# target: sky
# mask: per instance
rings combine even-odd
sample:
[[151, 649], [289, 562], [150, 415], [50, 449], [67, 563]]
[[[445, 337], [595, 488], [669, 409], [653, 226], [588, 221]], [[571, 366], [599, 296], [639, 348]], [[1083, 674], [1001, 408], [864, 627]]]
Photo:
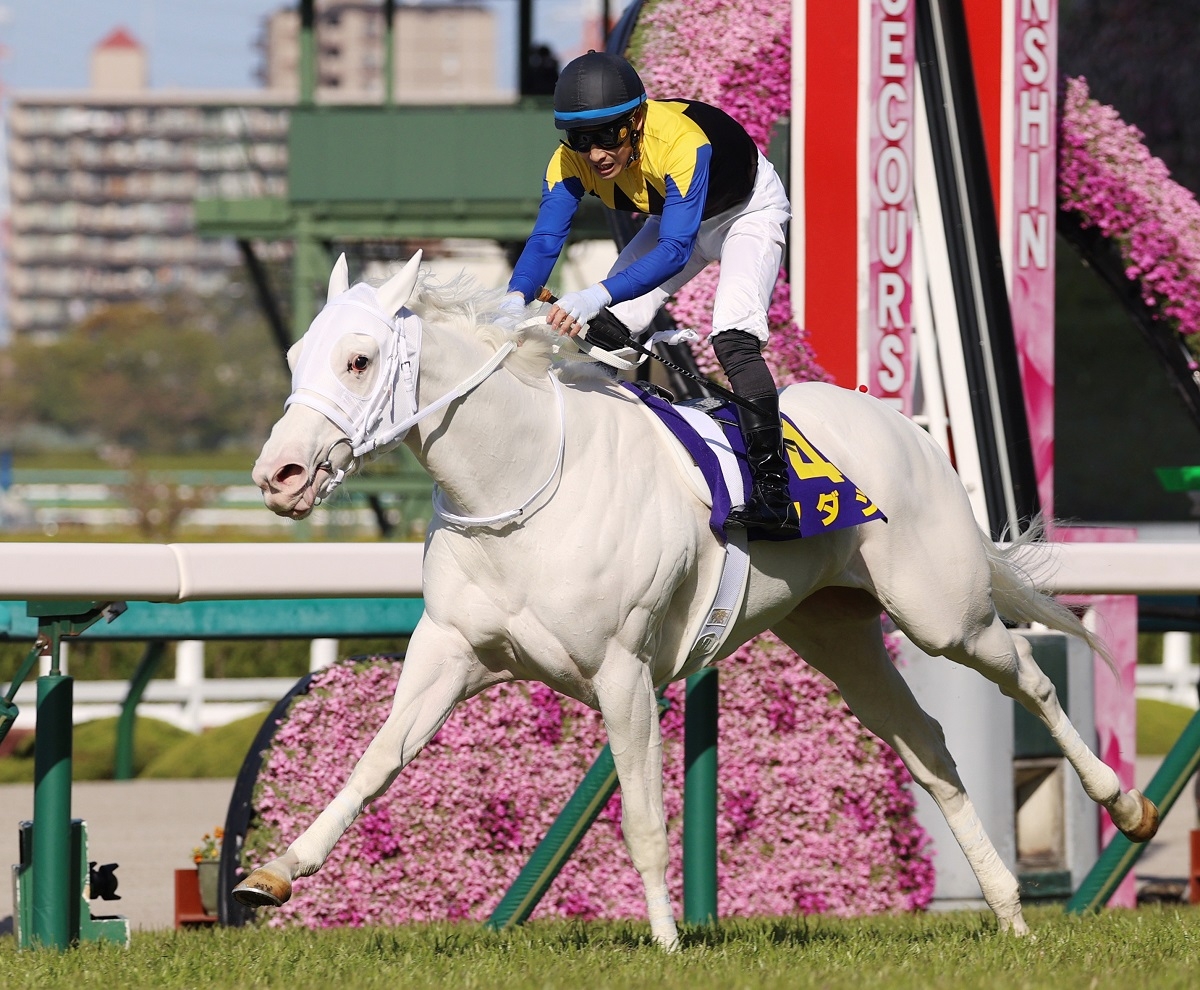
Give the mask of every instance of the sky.
[[[0, 0], [0, 86], [7, 90], [83, 89], [88, 85], [90, 50], [116, 27], [125, 27], [148, 50], [151, 88], [245, 89], [259, 87], [253, 75], [259, 59], [254, 46], [264, 17], [275, 10], [297, 6], [288, 0]], [[535, 0], [534, 41], [550, 44], [556, 51], [577, 48], [581, 20], [600, 11], [601, 0]], [[500, 14], [501, 45], [515, 52], [516, 0], [483, 0]], [[611, 0], [614, 15], [624, 0]]]

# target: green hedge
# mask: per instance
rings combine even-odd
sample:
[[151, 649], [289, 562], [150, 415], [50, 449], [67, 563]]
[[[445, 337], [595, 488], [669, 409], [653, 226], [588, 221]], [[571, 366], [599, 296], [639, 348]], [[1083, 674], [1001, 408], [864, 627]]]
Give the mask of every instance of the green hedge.
[[[134, 773], [136, 777], [166, 779], [235, 778], [257, 731], [270, 709], [265, 708], [261, 713], [195, 735], [154, 718], [138, 718], [134, 741]], [[73, 780], [113, 780], [117, 718], [92, 720], [76, 726], [73, 733]], [[0, 759], [0, 783], [32, 783], [34, 779], [34, 733], [21, 738], [10, 755]]]
[[1137, 754], [1144, 756], [1157, 756], [1166, 754], [1195, 713], [1191, 708], [1149, 699], [1137, 699]]

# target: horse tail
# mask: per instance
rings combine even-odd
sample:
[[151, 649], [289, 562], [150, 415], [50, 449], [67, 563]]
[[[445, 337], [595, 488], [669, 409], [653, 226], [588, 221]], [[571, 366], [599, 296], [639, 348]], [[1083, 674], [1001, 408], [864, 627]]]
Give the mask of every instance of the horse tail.
[[1088, 629], [1073, 611], [1037, 588], [1037, 574], [1031, 572], [1028, 562], [1034, 558], [1023, 551], [1029, 546], [1043, 541], [1045, 530], [1045, 521], [1040, 516], [1032, 520], [1026, 531], [1010, 542], [999, 546], [981, 534], [990, 569], [993, 601], [1001, 617], [1012, 622], [1039, 623], [1047, 627], [1082, 639], [1116, 673], [1114, 657], [1101, 639]]

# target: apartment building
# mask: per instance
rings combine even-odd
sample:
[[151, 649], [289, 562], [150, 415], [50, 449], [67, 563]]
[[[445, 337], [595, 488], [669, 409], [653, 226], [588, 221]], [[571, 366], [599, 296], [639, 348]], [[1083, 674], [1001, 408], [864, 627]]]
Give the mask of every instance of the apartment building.
[[145, 50], [126, 32], [117, 30], [103, 40], [93, 53], [91, 87], [88, 91], [13, 94], [9, 101], [8, 136], [10, 211], [6, 257], [9, 333], [57, 335], [96, 306], [177, 288], [204, 294], [220, 291], [241, 257], [234, 242], [203, 239], [194, 234], [192, 205], [196, 198], [286, 196], [288, 100], [265, 91], [221, 92], [157, 91], [146, 89]]
[[[396, 5], [393, 23], [394, 98], [400, 103], [488, 102], [513, 98], [515, 94], [497, 88], [497, 29], [495, 13], [482, 5], [432, 3], [419, 5]], [[345, 2], [341, 0], [316, 0], [316, 88], [318, 101], [380, 102], [385, 94], [384, 10], [382, 2]], [[295, 96], [299, 87], [300, 15], [294, 6], [268, 16], [259, 42], [262, 55], [260, 78], [267, 90]]]
[[[198, 199], [250, 199], [287, 196], [287, 142], [289, 111], [297, 96], [300, 19], [293, 5], [266, 18], [260, 40], [262, 89], [231, 92], [150, 89], [145, 49], [127, 31], [116, 29], [93, 49], [88, 90], [11, 93], [7, 126], [10, 203], [5, 263], [8, 335], [57, 336], [96, 307], [178, 288], [202, 294], [220, 292], [243, 259], [233, 240], [196, 237], [192, 204]], [[491, 12], [479, 6], [399, 7], [395, 25], [396, 100], [403, 102], [488, 102], [503, 98], [495, 84], [495, 31]], [[378, 103], [383, 97], [383, 4], [326, 2], [318, 5], [318, 101]], [[264, 253], [286, 254], [290, 246], [279, 243]]]

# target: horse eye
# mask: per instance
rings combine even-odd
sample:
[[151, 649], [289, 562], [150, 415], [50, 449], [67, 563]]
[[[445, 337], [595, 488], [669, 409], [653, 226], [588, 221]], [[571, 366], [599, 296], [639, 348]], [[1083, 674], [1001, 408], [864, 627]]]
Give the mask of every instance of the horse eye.
[[362, 372], [368, 367], [369, 361], [367, 356], [360, 354], [355, 356], [354, 357], [350, 364], [351, 369], [357, 372]]

